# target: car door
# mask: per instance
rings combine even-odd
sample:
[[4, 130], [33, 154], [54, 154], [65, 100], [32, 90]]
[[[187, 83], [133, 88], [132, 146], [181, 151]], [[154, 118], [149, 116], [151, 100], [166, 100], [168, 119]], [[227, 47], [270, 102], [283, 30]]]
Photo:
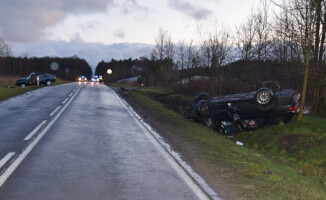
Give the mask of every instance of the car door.
[[41, 73], [43, 74], [38, 74], [39, 78], [39, 84], [45, 84], [45, 80], [46, 82], [45, 78], [46, 80], [45, 74]]

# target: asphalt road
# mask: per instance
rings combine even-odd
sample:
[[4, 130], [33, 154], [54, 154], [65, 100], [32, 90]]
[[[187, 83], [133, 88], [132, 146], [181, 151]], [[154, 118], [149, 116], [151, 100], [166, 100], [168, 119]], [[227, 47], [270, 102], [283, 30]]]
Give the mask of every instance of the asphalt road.
[[142, 199], [203, 199], [208, 198], [196, 190], [190, 180], [179, 172], [174, 162], [132, 114], [115, 93], [108, 87], [104, 85], [89, 85], [73, 83], [42, 88], [0, 103], [0, 199], [24, 200], [65, 199], [97, 199]]

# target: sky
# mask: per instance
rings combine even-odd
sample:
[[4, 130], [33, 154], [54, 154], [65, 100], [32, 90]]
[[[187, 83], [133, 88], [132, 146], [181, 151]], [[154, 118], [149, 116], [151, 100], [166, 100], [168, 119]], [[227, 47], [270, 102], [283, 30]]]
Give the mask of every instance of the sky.
[[218, 23], [231, 29], [242, 23], [249, 14], [251, 9], [259, 5], [260, 0], [0, 0], [0, 37], [12, 46], [13, 54], [17, 56], [51, 56], [68, 57], [76, 55], [87, 60], [93, 69], [102, 60], [107, 61], [113, 59], [136, 58], [143, 56], [149, 56], [160, 28], [167, 31], [175, 43], [182, 40], [197, 40], [199, 23], [209, 26], [213, 23]]

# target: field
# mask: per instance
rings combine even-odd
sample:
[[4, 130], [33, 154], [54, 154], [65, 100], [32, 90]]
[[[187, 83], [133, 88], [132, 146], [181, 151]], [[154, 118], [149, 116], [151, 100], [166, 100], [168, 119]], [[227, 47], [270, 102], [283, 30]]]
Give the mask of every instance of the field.
[[[142, 114], [144, 119], [149, 122], [176, 151], [182, 154], [183, 158], [194, 167], [197, 172], [225, 199], [326, 199], [326, 184], [325, 180], [326, 156], [326, 150], [323, 146], [325, 139], [326, 119], [318, 116], [306, 116], [304, 122], [295, 122], [287, 124], [281, 124], [250, 132], [243, 132], [231, 138], [227, 138], [208, 128], [183, 118], [177, 110], [178, 106], [171, 106], [170, 99], [181, 102], [186, 102], [190, 98], [159, 90], [152, 91], [128, 91], [123, 94], [136, 109]], [[237, 140], [243, 142], [244, 146], [235, 145]]]
[[[1, 82], [0, 89], [0, 101], [4, 100], [11, 97], [33, 90], [39, 88], [35, 86], [28, 86], [24, 88], [23, 88], [16, 86], [15, 85], [16, 80], [20, 77], [14, 76], [0, 76], [0, 84]], [[57, 78], [56, 82], [53, 83], [53, 85], [68, 83], [68, 82], [61, 79]], [[43, 86], [38, 86], [41, 87], [45, 87]]]

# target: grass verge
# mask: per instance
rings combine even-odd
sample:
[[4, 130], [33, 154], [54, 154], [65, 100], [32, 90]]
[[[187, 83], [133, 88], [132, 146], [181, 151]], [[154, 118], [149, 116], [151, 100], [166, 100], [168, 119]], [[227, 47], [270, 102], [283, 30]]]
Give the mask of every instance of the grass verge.
[[[250, 148], [255, 147], [254, 140], [250, 143], [244, 139], [248, 133], [243, 133], [235, 138], [244, 141], [247, 146], [237, 146], [235, 142], [220, 135], [214, 131], [199, 124], [194, 123], [183, 118], [175, 112], [165, 107], [164, 105], [153, 99], [153, 93], [144, 91], [127, 91], [127, 97], [138, 109], [142, 111], [144, 118], [148, 120], [174, 148], [177, 152], [181, 153], [185, 160], [191, 164], [198, 173], [202, 175], [209, 184], [225, 199], [326, 199], [326, 195], [325, 184], [318, 179], [304, 174], [297, 169], [280, 159], [274, 159], [267, 152], [270, 150], [263, 151], [263, 148]], [[257, 133], [256, 137], [261, 137]], [[323, 142], [322, 138], [319, 142]]]
[[239, 140], [244, 142], [248, 148], [261, 152], [267, 157], [276, 162], [289, 166], [299, 174], [309, 177], [323, 184], [326, 189], [326, 145], [325, 147], [326, 139], [326, 119], [317, 115], [312, 115], [310, 116], [306, 116], [303, 121], [297, 121], [287, 124], [281, 123], [275, 126], [270, 126], [263, 129], [258, 129], [251, 132], [243, 132], [236, 135], [234, 139]]
[[[41, 87], [45, 87], [43, 85], [39, 86], [40, 87], [34, 86], [28, 86], [24, 88], [19, 87], [14, 85], [14, 82], [10, 82], [10, 83], [0, 86], [0, 101], [1, 101], [14, 96], [25, 93], [26, 92], [34, 90]], [[63, 84], [65, 83], [69, 83], [69, 81], [66, 81], [59, 78], [56, 79], [56, 82], [53, 83], [53, 85]]]

